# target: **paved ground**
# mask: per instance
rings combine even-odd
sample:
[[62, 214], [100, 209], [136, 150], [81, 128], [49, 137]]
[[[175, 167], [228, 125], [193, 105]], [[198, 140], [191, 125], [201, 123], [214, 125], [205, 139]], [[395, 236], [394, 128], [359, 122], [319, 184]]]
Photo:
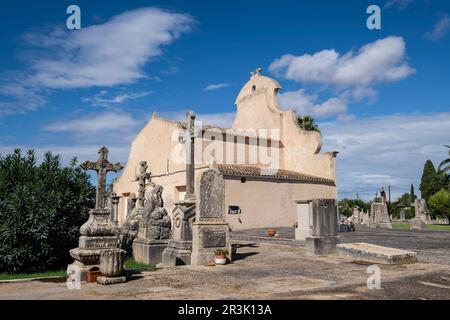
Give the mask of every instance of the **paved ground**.
[[355, 233], [341, 234], [343, 242], [360, 241], [382, 244], [407, 249], [419, 250], [420, 263], [402, 266], [381, 266], [381, 290], [367, 290], [367, 265], [343, 259], [335, 255], [324, 257], [308, 257], [303, 248], [266, 244], [246, 244], [238, 249], [237, 260], [227, 266], [205, 267], [183, 267], [158, 269], [157, 271], [131, 275], [129, 283], [112, 286], [102, 286], [95, 284], [84, 285], [80, 290], [68, 290], [64, 282], [60, 283], [36, 281], [30, 282], [0, 284], [0, 299], [185, 299], [450, 299], [450, 268], [448, 248], [450, 248], [450, 233], [438, 232], [415, 233], [406, 231], [374, 230], [361, 229]]

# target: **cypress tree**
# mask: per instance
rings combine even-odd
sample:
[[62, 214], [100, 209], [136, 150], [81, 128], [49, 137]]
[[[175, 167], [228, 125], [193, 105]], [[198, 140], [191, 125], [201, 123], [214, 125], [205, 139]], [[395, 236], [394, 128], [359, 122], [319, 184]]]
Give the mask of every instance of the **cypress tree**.
[[422, 197], [427, 201], [432, 195], [440, 190], [440, 177], [437, 175], [436, 170], [431, 160], [427, 160], [424, 166], [423, 172], [421, 180], [420, 189]]

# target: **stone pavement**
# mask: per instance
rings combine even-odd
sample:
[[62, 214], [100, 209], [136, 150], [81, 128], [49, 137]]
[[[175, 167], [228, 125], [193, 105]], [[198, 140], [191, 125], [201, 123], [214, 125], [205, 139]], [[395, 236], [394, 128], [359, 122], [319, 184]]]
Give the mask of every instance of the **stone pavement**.
[[307, 257], [303, 247], [297, 248], [282, 245], [262, 244], [247, 244], [238, 249], [237, 259], [231, 264], [224, 266], [207, 267], [203, 266], [195, 267], [189, 266], [159, 269], [155, 271], [132, 275], [129, 282], [112, 286], [103, 286], [95, 284], [83, 285], [80, 290], [69, 290], [64, 282], [59, 283], [38, 281], [17, 283], [0, 283], [0, 299], [235, 299], [450, 299], [450, 260], [447, 252], [449, 247], [449, 233], [441, 232], [426, 232], [425, 234], [407, 231], [379, 230], [361, 230], [356, 232], [341, 234], [343, 241], [369, 242], [413, 250], [419, 250], [419, 263], [409, 265], [395, 266], [380, 265], [381, 271], [381, 290], [368, 290], [366, 284], [368, 276], [367, 264], [357, 263], [334, 255], [319, 257]]

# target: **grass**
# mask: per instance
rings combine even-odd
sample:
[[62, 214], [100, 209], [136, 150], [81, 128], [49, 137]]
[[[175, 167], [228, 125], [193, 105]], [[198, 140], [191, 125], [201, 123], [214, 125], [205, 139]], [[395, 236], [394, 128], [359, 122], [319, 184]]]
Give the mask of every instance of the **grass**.
[[57, 277], [57, 276], [61, 277], [66, 276], [66, 270], [62, 270], [58, 271], [49, 271], [45, 272], [29, 273], [22, 273], [12, 274], [4, 273], [0, 273], [0, 281], [3, 280], [8, 280], [25, 279], [38, 278]]
[[[427, 225], [426, 226], [426, 230], [435, 231], [450, 231], [450, 225], [447, 225], [429, 224]], [[410, 230], [410, 224], [408, 223], [392, 223], [392, 226], [394, 230]]]
[[[5, 280], [11, 280], [28, 279], [37, 278], [60, 277], [64, 277], [67, 275], [66, 270], [61, 270], [57, 271], [51, 271], [31, 273], [18, 273], [14, 274], [4, 273], [0, 273], [0, 281]], [[148, 265], [136, 262], [132, 257], [127, 257], [124, 263], [124, 268], [127, 270], [151, 271], [153, 271], [157, 268], [154, 264]]]
[[156, 265], [152, 264], [148, 265], [141, 263], [136, 262], [132, 257], [127, 257], [124, 262], [124, 268], [127, 270], [132, 270], [149, 271], [153, 271], [156, 269]]

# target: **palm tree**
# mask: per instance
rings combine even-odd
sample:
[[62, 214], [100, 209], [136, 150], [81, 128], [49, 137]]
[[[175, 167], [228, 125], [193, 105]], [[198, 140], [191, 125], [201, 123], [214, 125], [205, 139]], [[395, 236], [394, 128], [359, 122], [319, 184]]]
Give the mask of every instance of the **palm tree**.
[[[450, 171], [450, 158], [446, 158], [448, 159], [443, 160], [440, 164], [438, 168], [438, 171], [446, 173], [449, 171]], [[449, 150], [448, 153], [450, 157], [450, 145], [445, 145]]]
[[317, 124], [315, 124], [315, 119], [314, 121], [313, 117], [306, 115], [308, 116], [298, 116], [297, 119], [297, 123], [300, 128], [306, 131], [315, 131], [319, 133], [320, 133], [320, 130]]

